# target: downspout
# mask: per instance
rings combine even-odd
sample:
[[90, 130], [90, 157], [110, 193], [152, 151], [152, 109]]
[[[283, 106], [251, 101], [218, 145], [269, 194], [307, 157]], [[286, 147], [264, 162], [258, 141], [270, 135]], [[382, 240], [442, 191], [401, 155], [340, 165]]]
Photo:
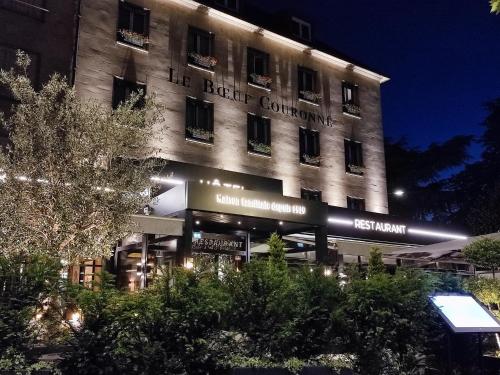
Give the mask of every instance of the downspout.
[[76, 77], [77, 61], [77, 57], [79, 41], [79, 33], [81, 14], [81, 1], [83, 0], [77, 0], [77, 11], [75, 15], [75, 27], [74, 31], [75, 31], [73, 46], [73, 53], [72, 62], [71, 77], [70, 82], [72, 86], [74, 86]]

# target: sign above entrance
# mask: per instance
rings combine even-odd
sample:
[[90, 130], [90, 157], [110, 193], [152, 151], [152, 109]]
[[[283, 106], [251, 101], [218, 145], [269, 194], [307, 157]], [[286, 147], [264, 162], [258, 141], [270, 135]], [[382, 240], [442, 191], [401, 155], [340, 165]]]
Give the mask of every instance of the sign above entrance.
[[246, 239], [240, 236], [195, 232], [193, 236], [192, 245], [192, 252], [209, 253], [215, 252], [219, 253], [245, 254], [246, 248]]
[[406, 234], [406, 225], [395, 224], [391, 223], [371, 220], [358, 219], [354, 219], [354, 228], [362, 230], [383, 232], [386, 233], [402, 234], [402, 235]]
[[236, 197], [232, 195], [224, 194], [219, 193], [215, 195], [215, 199], [217, 204], [225, 205], [229, 205], [239, 207], [243, 207], [256, 209], [266, 211], [271, 211], [279, 213], [283, 213], [299, 215], [306, 215], [306, 208], [304, 205], [294, 204], [285, 203], [281, 202], [256, 199], [251, 199], [244, 197]]

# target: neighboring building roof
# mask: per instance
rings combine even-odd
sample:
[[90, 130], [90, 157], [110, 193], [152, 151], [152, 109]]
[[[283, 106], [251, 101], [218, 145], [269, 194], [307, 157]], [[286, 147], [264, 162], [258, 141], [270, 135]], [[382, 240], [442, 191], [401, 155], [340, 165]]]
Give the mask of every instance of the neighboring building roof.
[[294, 36], [288, 28], [291, 15], [287, 13], [270, 14], [257, 7], [254, 7], [248, 4], [243, 5], [239, 12], [234, 12], [218, 5], [212, 0], [169, 0], [179, 4], [184, 5], [190, 8], [195, 9], [201, 7], [206, 7], [209, 14], [234, 25], [239, 26], [248, 31], [255, 32], [268, 37], [273, 38], [318, 58], [328, 61], [342, 68], [346, 68], [365, 77], [376, 80], [380, 83], [388, 81], [388, 77], [358, 62], [328, 45], [314, 40], [306, 41]]

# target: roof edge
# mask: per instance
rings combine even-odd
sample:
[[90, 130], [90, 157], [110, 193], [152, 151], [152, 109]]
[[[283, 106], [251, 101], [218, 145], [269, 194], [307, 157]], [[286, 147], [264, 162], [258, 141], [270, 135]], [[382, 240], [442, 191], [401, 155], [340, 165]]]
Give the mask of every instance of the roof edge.
[[365, 68], [325, 52], [289, 38], [282, 35], [253, 24], [240, 18], [231, 15], [193, 0], [162, 0], [181, 5], [194, 10], [202, 10], [210, 16], [247, 31], [258, 34], [282, 43], [299, 51], [305, 53], [344, 69], [348, 69], [360, 75], [383, 84], [391, 79], [390, 78], [371, 70]]

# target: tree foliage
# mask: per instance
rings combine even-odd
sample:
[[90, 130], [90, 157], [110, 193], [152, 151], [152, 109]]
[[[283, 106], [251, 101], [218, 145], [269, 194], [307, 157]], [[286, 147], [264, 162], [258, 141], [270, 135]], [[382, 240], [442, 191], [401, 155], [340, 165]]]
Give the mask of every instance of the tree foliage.
[[488, 269], [492, 270], [493, 274], [493, 277], [495, 277], [495, 271], [500, 265], [500, 240], [496, 240], [488, 237], [484, 237], [465, 246], [462, 252], [466, 259], [471, 263], [477, 266]]
[[79, 258], [93, 258], [109, 254], [110, 246], [127, 232], [131, 214], [143, 205], [146, 197], [139, 194], [149, 187], [152, 164], [147, 158], [154, 155], [154, 150], [147, 147], [152, 138], [152, 127], [158, 118], [160, 109], [151, 98], [145, 98], [143, 108], [137, 108], [142, 95], [134, 95], [114, 111], [94, 101], [84, 101], [78, 98], [73, 88], [61, 76], [55, 75], [38, 91], [33, 88], [26, 73], [30, 61], [26, 54], [18, 52], [17, 69], [0, 72], [0, 83], [9, 89], [16, 101], [11, 115], [2, 121], [10, 134], [10, 144], [5, 152], [0, 154], [1, 183], [0, 188], [0, 250], [3, 255], [23, 255], [41, 254], [59, 257], [71, 262]]
[[500, 14], [500, 0], [490, 0], [491, 10], [492, 13]]
[[373, 247], [370, 251], [370, 255], [368, 261], [368, 277], [372, 277], [376, 275], [381, 274], [385, 272], [385, 266], [383, 260], [382, 253], [379, 248], [375, 247]]

